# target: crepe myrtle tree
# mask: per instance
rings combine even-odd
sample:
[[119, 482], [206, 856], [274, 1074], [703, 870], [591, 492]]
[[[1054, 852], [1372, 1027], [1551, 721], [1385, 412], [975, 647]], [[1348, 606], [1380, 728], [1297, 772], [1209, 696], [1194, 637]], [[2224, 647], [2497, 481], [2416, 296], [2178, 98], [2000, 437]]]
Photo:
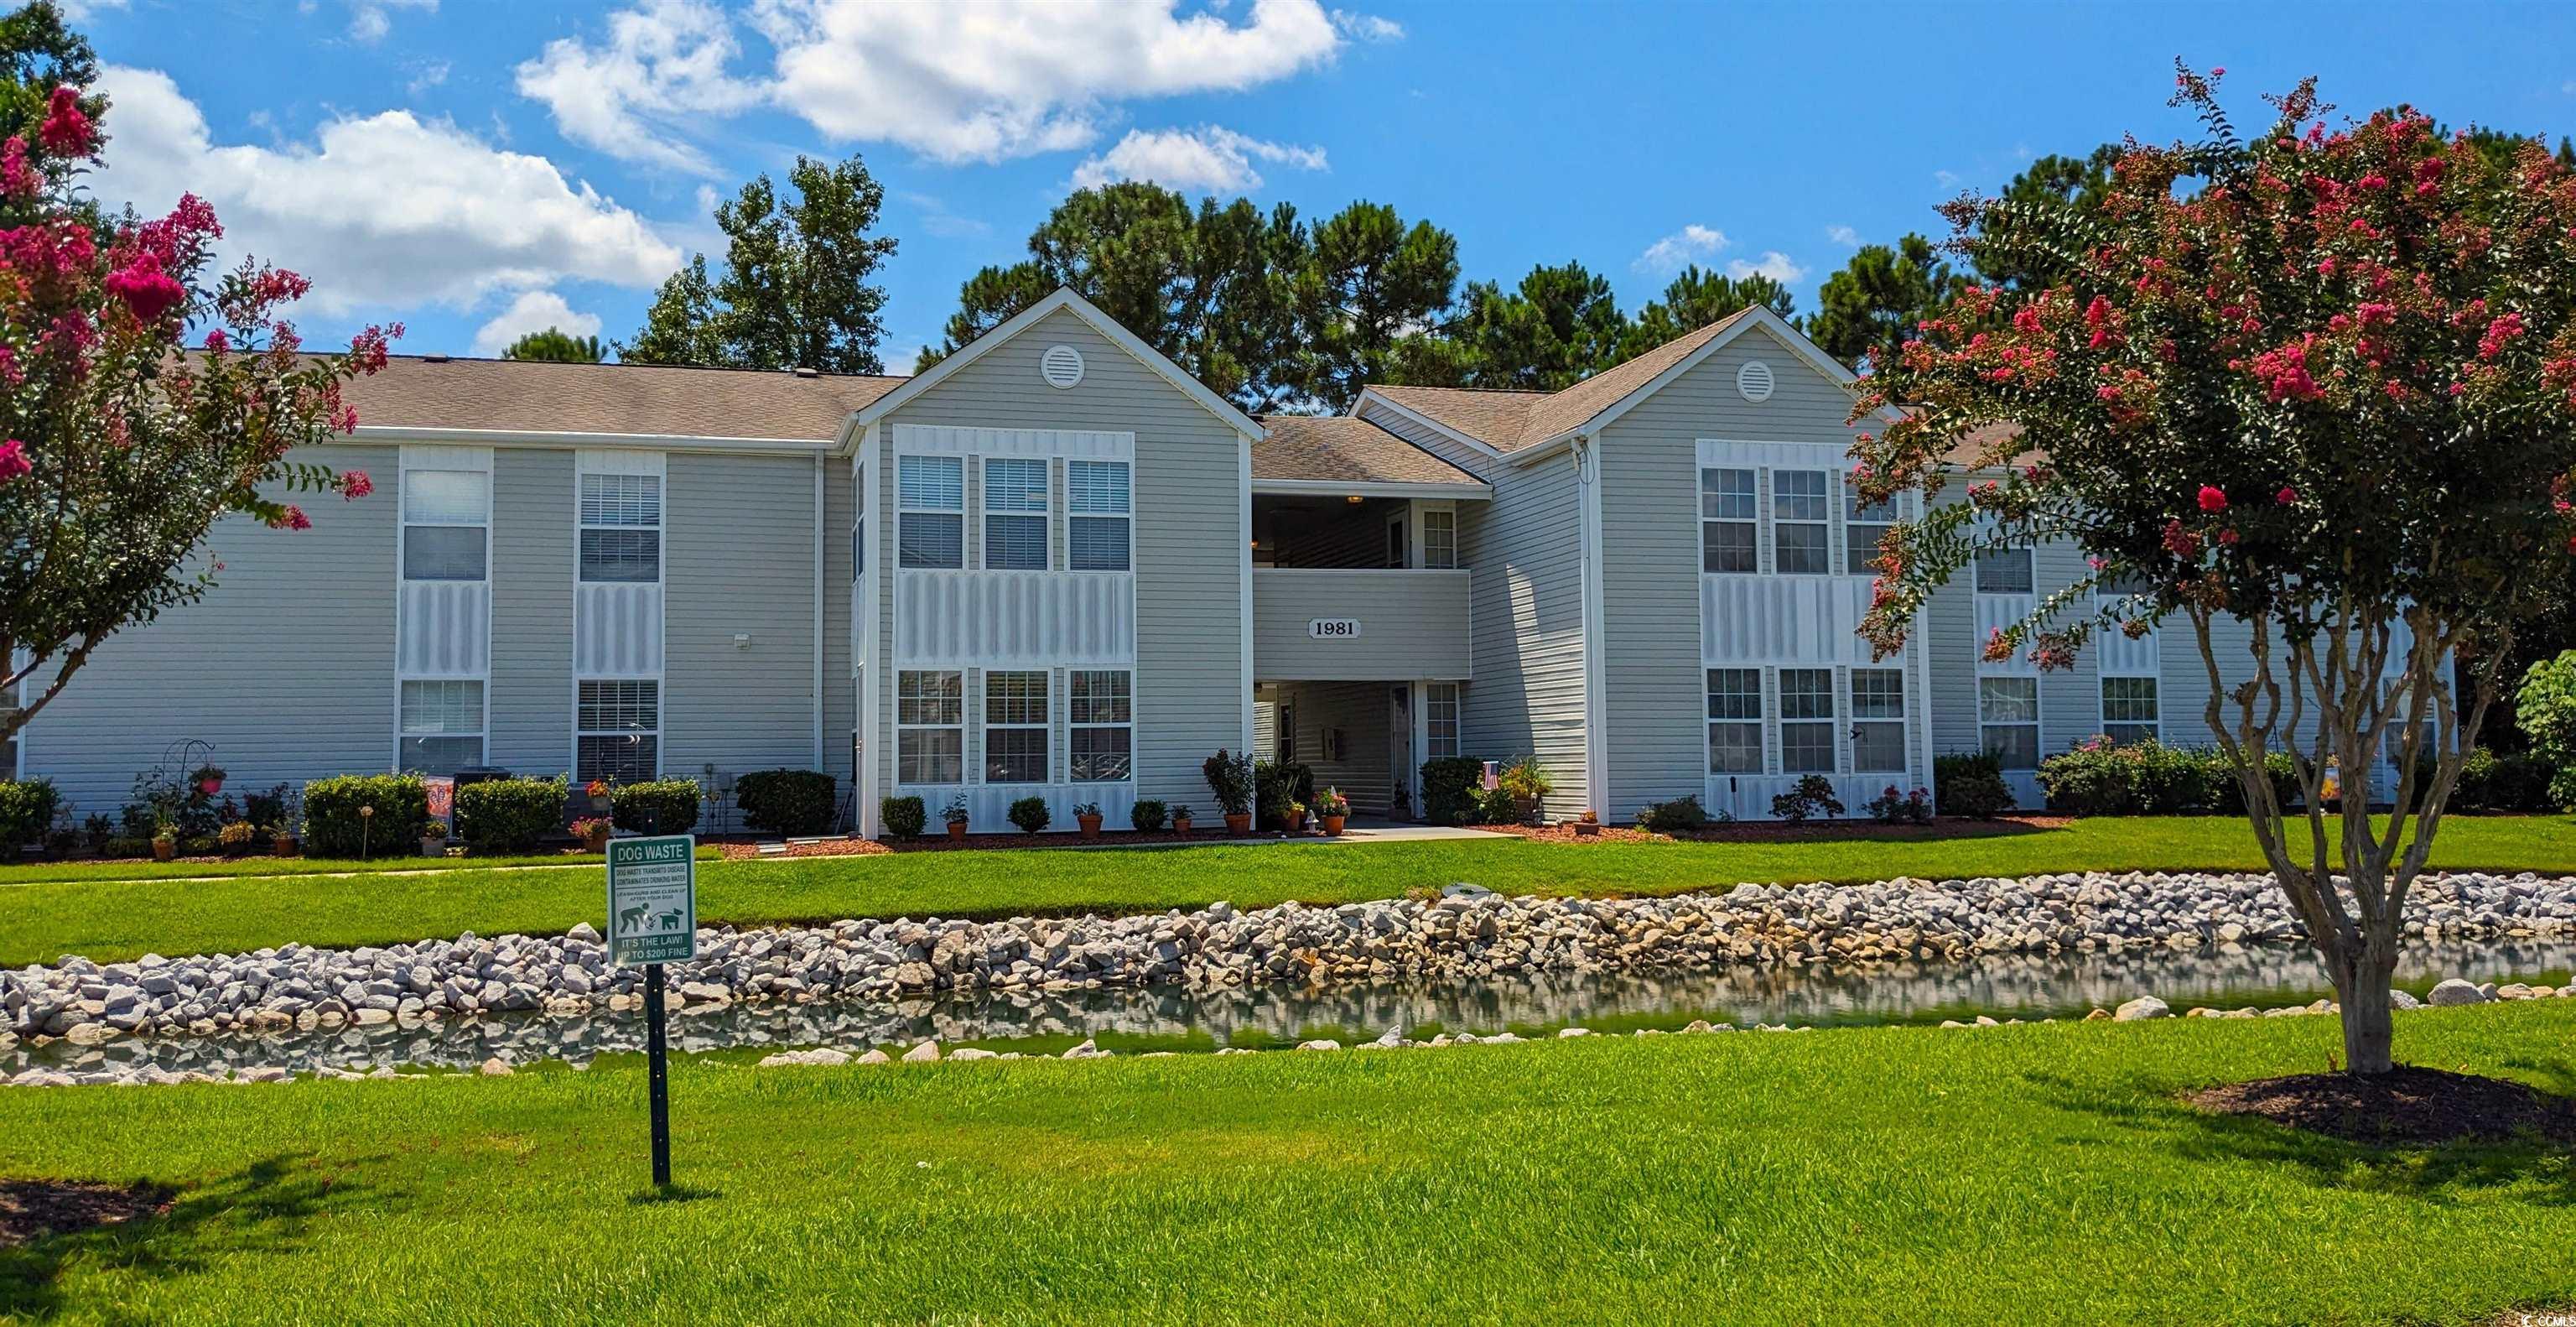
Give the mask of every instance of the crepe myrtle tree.
[[[279, 529], [309, 529], [311, 518], [279, 495], [302, 491], [361, 498], [372, 489], [368, 475], [288, 459], [290, 449], [351, 431], [357, 418], [340, 394], [343, 381], [382, 368], [394, 328], [367, 328], [344, 354], [309, 355], [279, 311], [310, 289], [301, 276], [251, 261], [204, 283], [219, 225], [206, 203], [187, 195], [162, 219], [127, 216], [94, 228], [75, 183], [103, 141], [75, 88], [55, 87], [40, 128], [0, 140], [0, 694], [20, 701], [0, 709], [0, 741], [12, 736], [56, 697], [109, 635], [205, 595], [223, 564], [196, 556], [218, 518], [237, 512]], [[200, 350], [182, 351], [192, 328], [203, 329]]]
[[[2169, 617], [2189, 622], [2211, 685], [2205, 723], [2233, 763], [2260, 848], [2329, 971], [2341, 1004], [2348, 1071], [2367, 1075], [2391, 1069], [2390, 981], [2405, 908], [2519, 625], [2542, 610], [2576, 548], [2576, 317], [2576, 178], [2535, 145], [2498, 167], [2407, 105], [2328, 127], [2312, 80], [2275, 99], [2272, 127], [2247, 141], [2229, 125], [2208, 75], [2178, 64], [2176, 104], [2194, 109], [2206, 133], [2193, 145], [2125, 147], [2101, 207], [1964, 198], [1949, 206], [1954, 251], [1979, 268], [2045, 269], [2063, 274], [2037, 289], [1967, 288], [1921, 323], [1861, 393], [1853, 418], [1891, 420], [1855, 444], [1863, 496], [1880, 500], [1908, 486], [1936, 495], [1953, 472], [1996, 474], [1888, 536], [1863, 634], [1892, 652], [1933, 590], [1983, 551], [2053, 539], [2085, 552], [2090, 573], [1987, 641], [1990, 659], [2026, 652], [2041, 668], [2065, 668], [2100, 631], [2140, 635]], [[2383, 828], [2359, 812], [2382, 758], [2394, 763], [2394, 796]], [[2275, 752], [2289, 755], [2298, 806], [2265, 773]], [[2351, 816], [2329, 818], [2337, 779]]]

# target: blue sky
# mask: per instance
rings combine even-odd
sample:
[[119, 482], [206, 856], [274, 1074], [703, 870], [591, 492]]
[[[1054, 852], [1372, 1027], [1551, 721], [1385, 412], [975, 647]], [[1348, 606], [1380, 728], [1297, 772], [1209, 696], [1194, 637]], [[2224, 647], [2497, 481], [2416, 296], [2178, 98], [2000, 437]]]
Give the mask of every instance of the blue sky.
[[549, 321], [623, 337], [676, 260], [713, 242], [709, 200], [805, 154], [863, 154], [888, 193], [887, 358], [896, 371], [939, 332], [966, 275], [1021, 255], [1027, 233], [1077, 181], [1143, 174], [1191, 192], [1292, 202], [1312, 218], [1364, 197], [1454, 231], [1467, 277], [1514, 281], [1534, 263], [1578, 259], [1611, 279], [1630, 308], [1653, 296], [1678, 260], [1784, 275], [1804, 309], [1856, 244], [1939, 227], [1933, 206], [1965, 188], [1996, 189], [2037, 153], [2079, 153], [2124, 133], [2169, 140], [2190, 126], [2166, 106], [2173, 56], [2227, 68], [2228, 101], [2247, 125], [2265, 117], [2258, 95], [2317, 73], [2326, 99], [2351, 112], [2408, 99], [2444, 120], [2550, 134], [2576, 133], [2576, 6], [2467, 6], [2429, 22], [2422, 6], [1971, 4], [1694, 5], [1265, 0], [882, 5], [856, 0], [632, 0], [603, 4], [436, 0], [89, 0], [74, 7], [109, 70], [110, 169], [94, 181], [101, 197], [160, 210], [186, 188], [213, 200], [234, 245], [313, 275], [319, 288], [298, 316], [315, 340], [384, 318], [408, 322], [404, 350], [474, 353]]

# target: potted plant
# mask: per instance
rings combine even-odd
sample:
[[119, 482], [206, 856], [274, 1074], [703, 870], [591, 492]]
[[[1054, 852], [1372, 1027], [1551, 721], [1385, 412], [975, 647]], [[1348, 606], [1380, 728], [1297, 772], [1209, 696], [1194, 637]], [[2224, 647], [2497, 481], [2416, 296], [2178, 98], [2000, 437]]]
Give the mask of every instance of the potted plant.
[[271, 845], [273, 854], [280, 857], [289, 857], [297, 855], [300, 847], [298, 837], [287, 824], [282, 823], [271, 827]]
[[605, 814], [611, 811], [613, 806], [613, 787], [605, 778], [594, 778], [585, 785], [585, 791], [594, 812]]
[[208, 763], [196, 769], [188, 776], [201, 795], [211, 797], [221, 792], [227, 771]]
[[584, 817], [574, 821], [571, 826], [572, 833], [581, 843], [585, 852], [604, 853], [614, 822], [606, 817]]
[[431, 819], [424, 822], [421, 833], [420, 846], [422, 856], [443, 857], [446, 851], [449, 831], [447, 822], [436, 819]]
[[1170, 812], [1170, 824], [1173, 831], [1180, 836], [1187, 837], [1192, 831], [1192, 811], [1186, 804], [1174, 806]]
[[1577, 837], [1590, 837], [1599, 835], [1601, 827], [1596, 810], [1586, 809], [1572, 827]]
[[1339, 837], [1343, 832], [1349, 810], [1348, 798], [1339, 792], [1337, 787], [1328, 787], [1318, 799], [1314, 809], [1323, 834], [1328, 837]]
[[177, 854], [178, 837], [176, 823], [164, 821], [156, 825], [152, 841], [152, 848], [155, 860], [165, 862], [173, 860]]
[[1083, 802], [1074, 808], [1081, 841], [1098, 841], [1101, 833], [1103, 818], [1099, 805], [1095, 802]]
[[1284, 817], [1286, 831], [1291, 834], [1303, 833], [1308, 810], [1304, 803], [1292, 800], [1285, 806]]
[[222, 824], [217, 833], [217, 843], [226, 857], [239, 857], [249, 852], [255, 836], [255, 828], [248, 820], [235, 820]]
[[952, 843], [962, 843], [967, 834], [970, 820], [970, 812], [966, 794], [960, 791], [945, 806], [943, 814], [947, 835]]
[[1235, 755], [1221, 748], [1203, 764], [1203, 776], [1220, 806], [1229, 837], [1247, 837], [1251, 831], [1254, 781], [1254, 762], [1248, 753]]

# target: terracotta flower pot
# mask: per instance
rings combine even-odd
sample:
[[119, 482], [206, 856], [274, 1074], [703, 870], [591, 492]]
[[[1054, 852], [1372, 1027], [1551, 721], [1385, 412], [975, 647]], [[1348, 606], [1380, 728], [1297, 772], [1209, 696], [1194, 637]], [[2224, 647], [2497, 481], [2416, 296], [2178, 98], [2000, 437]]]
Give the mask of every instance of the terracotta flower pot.
[[953, 843], [962, 844], [966, 837], [969, 825], [967, 821], [959, 820], [946, 823], [947, 838]]
[[610, 830], [603, 828], [587, 833], [582, 840], [584, 850], [593, 853], [604, 853], [610, 836]]
[[1224, 820], [1229, 837], [1241, 838], [1250, 835], [1252, 820], [1250, 813], [1230, 813], [1225, 815]]
[[1174, 832], [1182, 836], [1188, 836], [1192, 831], [1192, 819], [1185, 816], [1174, 819], [1171, 826]]
[[443, 837], [424, 836], [420, 841], [421, 855], [429, 857], [444, 857], [448, 841]]
[[285, 834], [272, 836], [272, 851], [275, 856], [290, 857], [296, 855], [299, 845], [296, 836]]
[[1286, 813], [1285, 822], [1287, 831], [1291, 833], [1302, 833], [1304, 829], [1306, 820], [1306, 812], [1299, 810]]
[[152, 847], [155, 860], [165, 862], [173, 860], [176, 854], [177, 844], [175, 840], [157, 838], [152, 841]]
[[1084, 841], [1096, 841], [1100, 838], [1103, 817], [1098, 815], [1077, 816], [1080, 838]]
[[1338, 837], [1344, 832], [1346, 816], [1327, 814], [1320, 817], [1320, 823], [1323, 834], [1329, 837]]
[[1601, 827], [1597, 821], [1576, 821], [1573, 825], [1573, 833], [1579, 837], [1590, 837], [1599, 835]]

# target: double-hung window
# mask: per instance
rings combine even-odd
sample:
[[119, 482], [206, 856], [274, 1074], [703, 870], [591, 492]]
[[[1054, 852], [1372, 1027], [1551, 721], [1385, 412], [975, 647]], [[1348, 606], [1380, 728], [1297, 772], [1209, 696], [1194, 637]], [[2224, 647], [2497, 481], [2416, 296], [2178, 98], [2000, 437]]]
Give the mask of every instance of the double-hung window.
[[1049, 674], [1044, 670], [1016, 671], [993, 670], [985, 674], [984, 740], [985, 782], [995, 784], [1034, 784], [1048, 782], [1049, 730]]
[[1846, 475], [1844, 482], [1846, 555], [1846, 574], [1875, 576], [1878, 570], [1871, 564], [1880, 556], [1879, 545], [1897, 520], [1894, 504], [1864, 505], [1856, 484]]
[[1815, 470], [1777, 470], [1772, 473], [1774, 569], [1781, 574], [1824, 574], [1829, 572], [1829, 473]]
[[1460, 686], [1455, 683], [1428, 683], [1425, 688], [1426, 759], [1452, 758], [1459, 754], [1461, 705]]
[[575, 781], [585, 783], [598, 778], [617, 783], [649, 781], [659, 772], [660, 682], [648, 679], [583, 680], [577, 684], [576, 751]]
[[1444, 509], [1427, 509], [1421, 512], [1423, 565], [1427, 568], [1450, 569], [1458, 565], [1457, 550], [1456, 512]]
[[1750, 469], [1704, 468], [1700, 473], [1704, 572], [1716, 573], [1752, 573], [1758, 571], [1756, 528], [1758, 502], [1756, 472]]
[[1975, 588], [1978, 593], [1999, 594], [2030, 594], [2035, 592], [2035, 574], [2033, 550], [2027, 547], [1994, 549], [1977, 554], [1974, 563]]
[[987, 569], [1047, 571], [1049, 564], [1049, 463], [1043, 459], [991, 457], [983, 461], [984, 522], [981, 565]]
[[656, 583], [662, 575], [662, 478], [657, 475], [583, 472], [579, 477], [578, 525], [579, 579], [584, 582]]
[[490, 475], [485, 471], [404, 469], [401, 474], [403, 531], [403, 579], [415, 581], [479, 581], [487, 579], [487, 536], [491, 500]]
[[1706, 689], [1709, 756], [1709, 769], [1712, 774], [1761, 774], [1764, 768], [1762, 683], [1760, 669], [1708, 669]]
[[2159, 739], [2160, 732], [2159, 679], [2151, 676], [2104, 676], [2100, 681], [2102, 708], [2102, 733], [2116, 743], [2126, 745]]
[[1860, 668], [1851, 672], [1852, 736], [1852, 769], [1858, 773], [1895, 773], [1907, 770], [1904, 677], [1900, 669]]
[[905, 784], [948, 784], [963, 782], [963, 673], [956, 670], [903, 670], [898, 673], [898, 782]]
[[1990, 676], [1979, 678], [1979, 712], [1982, 746], [1999, 757], [2002, 767], [2008, 770], [2034, 770], [2038, 767], [2039, 735], [2038, 678], [2029, 676]]
[[1067, 471], [1069, 565], [1073, 571], [1126, 571], [1131, 569], [1132, 488], [1130, 463], [1123, 461], [1068, 460]]
[[485, 723], [485, 683], [478, 679], [403, 680], [400, 685], [400, 747], [397, 764], [401, 773], [452, 776], [458, 769], [483, 763]]
[[1119, 782], [1131, 779], [1133, 738], [1132, 673], [1116, 670], [1080, 670], [1069, 673], [1068, 721], [1069, 775], [1073, 782]]
[[1835, 772], [1835, 699], [1832, 669], [1783, 669], [1779, 671], [1782, 767], [1784, 774], [1829, 773]]
[[898, 458], [898, 566], [908, 569], [958, 569], [964, 567], [964, 459], [956, 456], [905, 455]]

